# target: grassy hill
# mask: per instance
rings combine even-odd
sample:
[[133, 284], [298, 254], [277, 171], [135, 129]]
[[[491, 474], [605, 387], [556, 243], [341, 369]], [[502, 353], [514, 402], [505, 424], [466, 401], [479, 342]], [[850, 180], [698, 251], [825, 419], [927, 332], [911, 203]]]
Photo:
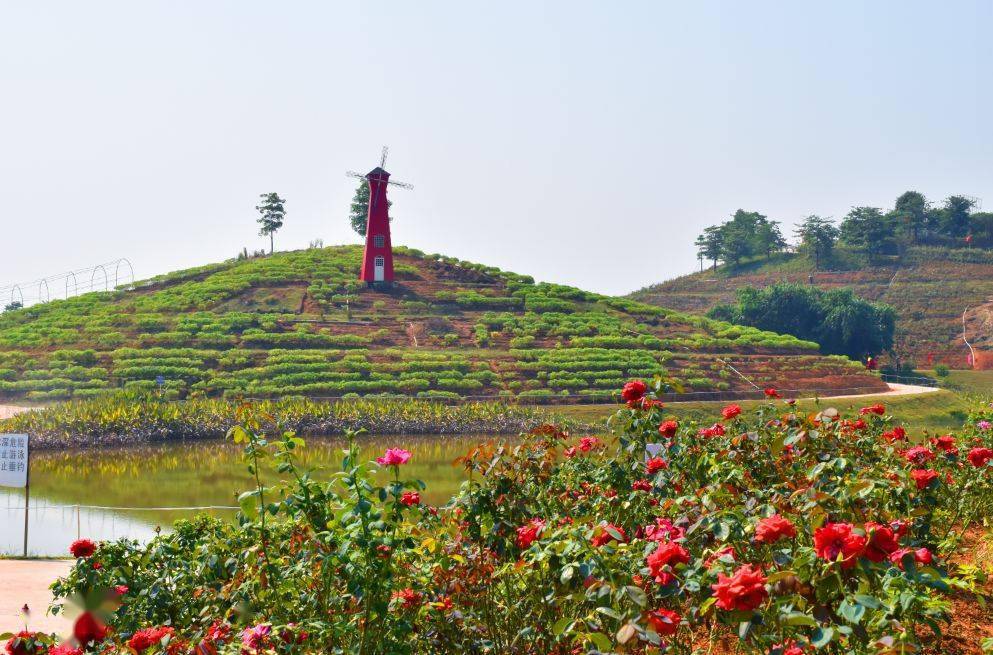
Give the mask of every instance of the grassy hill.
[[966, 334], [976, 350], [980, 365], [993, 367], [993, 359], [986, 351], [993, 350], [993, 252], [987, 250], [918, 247], [909, 249], [901, 256], [881, 256], [871, 260], [864, 256], [841, 252], [824, 270], [816, 271], [807, 256], [783, 254], [769, 260], [758, 259], [736, 267], [721, 266], [715, 271], [710, 269], [651, 286], [631, 294], [631, 299], [701, 315], [717, 304], [731, 301], [737, 289], [746, 286], [764, 287], [781, 281], [808, 282], [812, 278], [814, 284], [823, 288], [850, 287], [861, 297], [894, 305], [898, 313], [896, 344], [900, 352], [908, 354], [918, 366], [927, 367], [928, 355], [934, 354], [934, 363], [944, 363], [954, 368], [967, 368], [968, 348], [963, 341], [963, 313], [966, 309]]
[[234, 260], [156, 277], [113, 292], [94, 293], [0, 314], [0, 398], [39, 400], [94, 397], [115, 389], [154, 390], [161, 376], [167, 397], [185, 397], [193, 393], [215, 396], [276, 397], [290, 395], [317, 397], [388, 394], [428, 397], [495, 396], [572, 397], [614, 393], [628, 378], [665, 374], [680, 379], [687, 390], [752, 390], [726, 363], [758, 383], [788, 389], [881, 389], [881, 383], [844, 359], [817, 355], [815, 345], [789, 337], [721, 323], [649, 305], [552, 284], [537, 284], [529, 277], [400, 247], [396, 257], [397, 287], [388, 292], [369, 289], [355, 280], [361, 257], [360, 247], [343, 246], [282, 253], [260, 258]]

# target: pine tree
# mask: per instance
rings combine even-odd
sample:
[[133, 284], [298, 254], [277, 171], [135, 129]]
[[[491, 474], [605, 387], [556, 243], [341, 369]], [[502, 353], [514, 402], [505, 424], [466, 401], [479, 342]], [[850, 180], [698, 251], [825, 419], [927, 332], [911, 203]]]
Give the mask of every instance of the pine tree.
[[276, 192], [260, 194], [262, 199], [262, 203], [254, 208], [259, 212], [260, 216], [256, 221], [262, 226], [260, 230], [260, 236], [264, 236], [268, 235], [270, 238], [270, 255], [274, 250], [274, 233], [282, 227], [286, 212], [284, 207], [285, 199], [280, 198]]

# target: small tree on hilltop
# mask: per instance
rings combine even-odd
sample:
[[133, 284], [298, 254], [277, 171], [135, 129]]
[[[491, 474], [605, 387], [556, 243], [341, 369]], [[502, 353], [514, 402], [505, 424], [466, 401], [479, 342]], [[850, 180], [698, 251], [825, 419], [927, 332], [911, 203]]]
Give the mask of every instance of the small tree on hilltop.
[[831, 221], [815, 215], [810, 215], [795, 229], [795, 234], [800, 240], [800, 248], [814, 258], [815, 269], [819, 269], [821, 261], [830, 258], [835, 244], [839, 236], [839, 230]]
[[[369, 184], [363, 180], [358, 186], [353, 197], [350, 207], [349, 218], [352, 229], [360, 236], [364, 238], [366, 236], [370, 194]], [[392, 201], [387, 201], [388, 208], [392, 206]], [[392, 215], [389, 220], [392, 222]]]
[[941, 229], [944, 234], [951, 237], [958, 238], [967, 236], [970, 226], [970, 215], [975, 203], [972, 199], [961, 196], [949, 196], [940, 212]]
[[919, 243], [921, 232], [927, 228], [929, 216], [929, 205], [924, 195], [916, 191], [907, 191], [899, 196], [895, 202], [893, 216], [897, 224], [901, 227], [902, 231], [909, 235], [913, 243]]
[[895, 231], [892, 219], [882, 213], [880, 209], [872, 207], [854, 207], [841, 222], [840, 233], [841, 240], [852, 247], [873, 254], [880, 254], [892, 248]]
[[763, 218], [756, 222], [754, 239], [756, 252], [763, 252], [768, 260], [772, 254], [779, 252], [787, 245], [785, 240], [782, 235], [778, 221], [770, 221]]
[[276, 192], [260, 194], [262, 200], [261, 204], [254, 208], [259, 212], [260, 216], [256, 221], [261, 225], [260, 236], [264, 236], [268, 235], [270, 238], [270, 254], [274, 253], [274, 233], [282, 227], [286, 212], [284, 207], [285, 199], [280, 198]]
[[715, 270], [722, 253], [722, 242], [723, 238], [722, 231], [720, 226], [710, 226], [696, 239], [695, 244], [697, 247], [698, 256], [702, 259], [707, 259], [713, 261], [713, 267]]

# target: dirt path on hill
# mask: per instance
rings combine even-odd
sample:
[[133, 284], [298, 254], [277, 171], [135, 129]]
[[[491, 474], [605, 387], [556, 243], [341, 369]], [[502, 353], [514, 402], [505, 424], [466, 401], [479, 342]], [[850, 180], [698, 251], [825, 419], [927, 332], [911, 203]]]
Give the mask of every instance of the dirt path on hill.
[[0, 419], [10, 418], [16, 414], [32, 409], [32, 408], [10, 405], [4, 405], [0, 404]]
[[21, 608], [26, 604], [30, 609], [29, 630], [66, 635], [71, 629], [70, 622], [64, 617], [47, 615], [46, 611], [53, 598], [48, 588], [57, 578], [65, 575], [73, 563], [68, 560], [0, 560], [0, 633], [15, 632], [24, 629], [24, 620]]
[[831, 396], [827, 395], [819, 396], [819, 398], [826, 399], [842, 399], [870, 397], [905, 396], [934, 393], [942, 390], [936, 387], [932, 387], [894, 383], [887, 383], [890, 389], [888, 392], [861, 394]]

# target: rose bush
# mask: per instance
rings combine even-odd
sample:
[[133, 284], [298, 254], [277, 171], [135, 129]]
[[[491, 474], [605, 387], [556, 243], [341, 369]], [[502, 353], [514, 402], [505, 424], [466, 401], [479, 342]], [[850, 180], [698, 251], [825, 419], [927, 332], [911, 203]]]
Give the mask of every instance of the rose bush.
[[[910, 653], [935, 640], [948, 623], [952, 594], [979, 593], [983, 574], [975, 567], [950, 560], [970, 526], [990, 518], [993, 495], [993, 438], [980, 422], [991, 419], [989, 408], [978, 409], [960, 433], [930, 440], [901, 430], [878, 404], [848, 418], [831, 409], [804, 416], [773, 396], [751, 414], [731, 405], [713, 425], [684, 424], [671, 417], [647, 385], [631, 384], [625, 390], [625, 404], [610, 421], [613, 438], [574, 437], [548, 425], [516, 441], [479, 446], [458, 461], [469, 473], [461, 492], [441, 509], [420, 503], [421, 482], [404, 479], [405, 451], [389, 449], [374, 462], [363, 458], [353, 435], [337, 473], [298, 470], [293, 453], [305, 444], [290, 432], [270, 441], [252, 422], [232, 431], [254, 473], [262, 459], [273, 458], [291, 482], [245, 492], [237, 526], [201, 516], [144, 545], [129, 541], [101, 543], [53, 588], [57, 597], [84, 610], [86, 648], [93, 652], [194, 653], [523, 653], [530, 654], [731, 652], [755, 654]], [[370, 473], [377, 465], [390, 469], [392, 481], [378, 486]]]

